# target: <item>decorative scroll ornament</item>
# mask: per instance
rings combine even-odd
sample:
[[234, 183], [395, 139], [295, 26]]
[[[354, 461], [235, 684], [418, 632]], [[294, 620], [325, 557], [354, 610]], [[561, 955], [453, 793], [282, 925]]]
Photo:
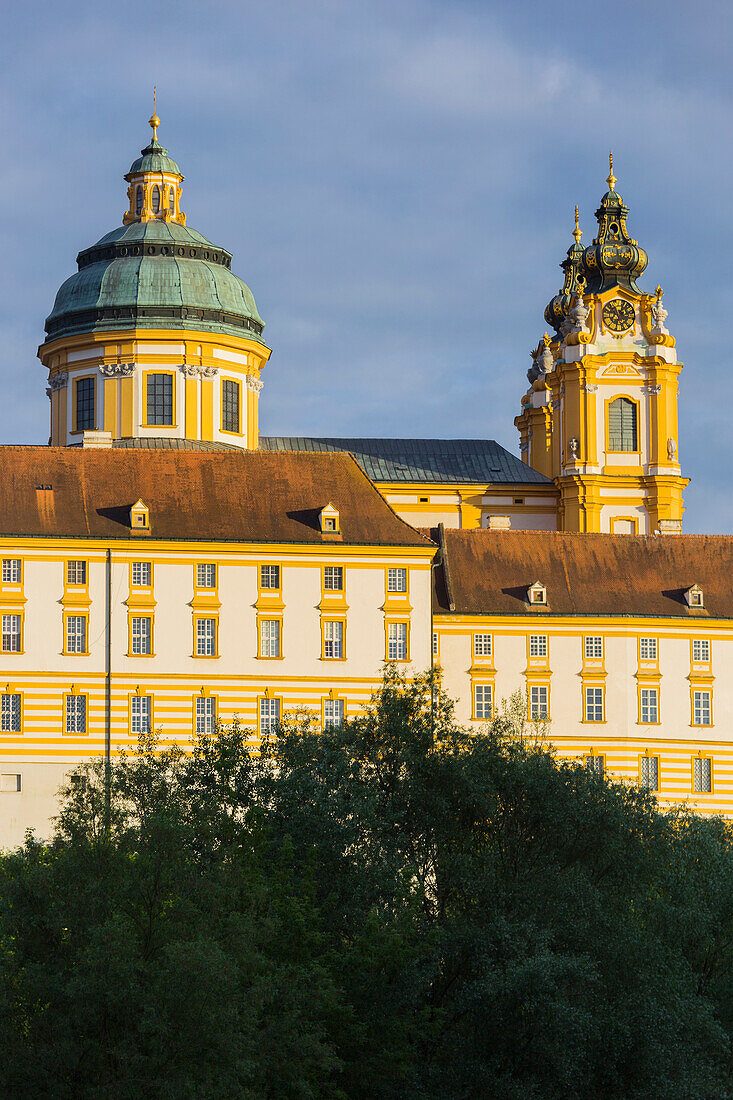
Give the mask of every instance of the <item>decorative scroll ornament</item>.
[[49, 388], [52, 393], [66, 387], [68, 384], [68, 372], [60, 372], [49, 377]]
[[248, 389], [254, 393], [258, 393], [262, 390], [263, 384], [260, 380], [257, 379], [252, 376], [248, 375], [246, 378], [246, 384]]
[[99, 370], [102, 375], [109, 378], [120, 377], [127, 377], [134, 374], [135, 367], [135, 363], [117, 363], [113, 364], [100, 365]]
[[219, 372], [218, 368], [211, 366], [205, 366], [193, 364], [185, 364], [180, 366], [181, 372], [186, 376], [192, 378], [212, 378], [217, 376]]
[[651, 313], [653, 324], [652, 333], [657, 334], [668, 335], [668, 331], [664, 324], [668, 314], [662, 303], [662, 299], [663, 291], [660, 285], [656, 289], [656, 300], [651, 309]]
[[673, 437], [669, 437], [667, 441], [667, 448], [668, 460], [673, 463], [676, 459], [677, 451], [677, 444]]

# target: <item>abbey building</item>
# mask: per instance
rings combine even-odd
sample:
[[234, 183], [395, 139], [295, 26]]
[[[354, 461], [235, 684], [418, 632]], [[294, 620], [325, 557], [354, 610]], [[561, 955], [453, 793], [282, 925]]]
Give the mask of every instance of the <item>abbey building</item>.
[[677, 442], [677, 358], [660, 287], [651, 295], [638, 286], [648, 258], [627, 227], [628, 214], [611, 169], [592, 241], [583, 248], [578, 220], [563, 266], [564, 283], [545, 310], [546, 331], [534, 349], [518, 417], [521, 460], [490, 440], [260, 437], [258, 411], [271, 353], [252, 292], [232, 271], [232, 254], [186, 224], [180, 168], [158, 141], [155, 114], [152, 139], [129, 169], [121, 224], [77, 256], [78, 269], [59, 289], [38, 354], [48, 374], [50, 447], [2, 447], [0, 578], [0, 845], [15, 845], [29, 826], [45, 836], [64, 774], [77, 762], [97, 755], [112, 761], [149, 728], [180, 742], [238, 718], [256, 740], [290, 711], [307, 708], [324, 727], [358, 713], [378, 685], [385, 660], [415, 671], [439, 662], [462, 722], [483, 723], [517, 689], [527, 698], [527, 719], [548, 719], [557, 752], [707, 812], [733, 813], [733, 601], [728, 580], [733, 564], [733, 539], [682, 535], [684, 479]]

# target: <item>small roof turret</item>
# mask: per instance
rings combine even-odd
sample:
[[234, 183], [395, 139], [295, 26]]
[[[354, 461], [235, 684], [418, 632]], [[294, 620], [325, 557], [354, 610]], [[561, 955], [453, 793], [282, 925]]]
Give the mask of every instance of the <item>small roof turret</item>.
[[565, 274], [563, 288], [550, 300], [543, 315], [547, 323], [558, 333], [571, 307], [573, 298], [583, 291], [583, 282], [581, 274], [584, 248], [579, 242], [583, 232], [579, 227], [579, 210], [576, 204], [575, 211], [575, 227], [573, 232], [574, 242], [567, 251], [566, 258], [560, 265]]

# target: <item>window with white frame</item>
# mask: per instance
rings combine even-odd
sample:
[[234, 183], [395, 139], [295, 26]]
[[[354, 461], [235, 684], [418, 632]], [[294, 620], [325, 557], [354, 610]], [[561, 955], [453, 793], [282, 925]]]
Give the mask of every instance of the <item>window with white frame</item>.
[[711, 758], [698, 756], [693, 758], [693, 763], [694, 791], [697, 793], [712, 793], [712, 762]]
[[548, 706], [548, 690], [547, 686], [530, 686], [530, 719], [535, 720], [542, 720], [547, 718], [549, 713]]
[[3, 559], [2, 564], [2, 582], [8, 584], [21, 584], [21, 559], [10, 559]]
[[437, 657], [439, 654], [439, 641], [437, 632], [433, 632], [432, 637], [432, 653], [433, 657]]
[[388, 577], [387, 590], [391, 593], [403, 593], [407, 591], [407, 568], [397, 567], [388, 569]]
[[585, 689], [585, 720], [588, 722], [603, 722], [603, 688], [599, 686], [587, 686]]
[[21, 616], [16, 614], [2, 614], [2, 652], [21, 652]]
[[407, 660], [407, 624], [402, 622], [388, 624], [388, 660]]
[[326, 729], [338, 727], [344, 722], [344, 701], [341, 699], [328, 699], [324, 701], [324, 728]]
[[66, 620], [66, 651], [70, 654], [82, 654], [86, 653], [86, 616], [76, 615], [69, 615]]
[[173, 377], [171, 373], [145, 373], [147, 424], [152, 426], [157, 425], [172, 426], [174, 422], [173, 407], [174, 400]]
[[260, 733], [267, 734], [274, 731], [277, 727], [280, 721], [280, 699], [260, 698], [259, 711]]
[[586, 636], [584, 640], [584, 650], [585, 658], [589, 660], [600, 660], [603, 656], [603, 641], [601, 636]]
[[654, 755], [647, 755], [640, 758], [640, 786], [645, 789], [656, 792], [659, 788], [659, 757]]
[[216, 620], [213, 618], [200, 618], [196, 620], [196, 656], [212, 656], [216, 655]]
[[492, 685], [488, 684], [474, 684], [474, 712], [476, 720], [490, 720], [492, 717]]
[[643, 724], [655, 724], [659, 722], [658, 688], [642, 688], [640, 692], [640, 722]]
[[133, 587], [150, 587], [152, 574], [151, 563], [141, 561], [132, 563], [132, 583]]
[[708, 690], [695, 690], [693, 693], [693, 724], [700, 726], [707, 726], [711, 725], [711, 692]]
[[67, 695], [65, 703], [65, 733], [87, 733], [87, 697], [84, 695]]
[[231, 380], [224, 380], [222, 387], [222, 427], [224, 431], [236, 433], [240, 432], [240, 386], [238, 382]]
[[603, 755], [588, 754], [584, 758], [584, 765], [587, 771], [598, 775], [603, 776], [605, 771], [605, 764]]
[[87, 562], [83, 560], [67, 560], [66, 578], [68, 585], [85, 585], [87, 578]]
[[640, 659], [647, 661], [656, 661], [658, 653], [657, 642], [657, 638], [653, 637], [642, 637], [640, 640]]
[[280, 588], [280, 569], [279, 565], [264, 565], [260, 567], [260, 588], [270, 590], [276, 590]]
[[325, 621], [323, 625], [324, 633], [324, 658], [343, 658], [343, 622], [339, 621]]
[[21, 697], [20, 693], [9, 693], [1, 695], [0, 702], [0, 730], [3, 732], [14, 732], [19, 733], [21, 730]]
[[280, 621], [276, 619], [274, 620], [266, 620], [260, 620], [260, 655], [264, 658], [279, 658], [281, 655], [281, 646]]
[[148, 616], [134, 616], [131, 620], [131, 653], [134, 655], [150, 655], [152, 651], [151, 646], [151, 618]]
[[343, 591], [343, 567], [339, 566], [326, 566], [324, 569], [324, 589], [328, 591]]
[[196, 584], [198, 588], [209, 589], [216, 589], [216, 565], [212, 563], [198, 563], [196, 570]]
[[131, 733], [137, 735], [150, 733], [151, 729], [152, 707], [152, 697], [147, 695], [136, 695], [131, 697]]
[[547, 636], [543, 635], [530, 635], [529, 642], [529, 654], [531, 658], [547, 658]]
[[707, 639], [694, 639], [692, 644], [693, 656], [693, 661], [701, 663], [709, 663], [710, 659], [710, 641]]
[[202, 696], [196, 698], [196, 725], [195, 723], [196, 734], [206, 735], [213, 734], [215, 729], [216, 709], [216, 702], [214, 696]]
[[491, 657], [492, 653], [492, 635], [487, 633], [477, 633], [473, 635], [474, 647], [474, 655], [477, 657]]

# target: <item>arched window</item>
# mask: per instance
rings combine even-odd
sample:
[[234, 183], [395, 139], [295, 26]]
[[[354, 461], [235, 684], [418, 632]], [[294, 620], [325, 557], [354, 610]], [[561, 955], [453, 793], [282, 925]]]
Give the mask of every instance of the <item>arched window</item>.
[[171, 187], [168, 194], [168, 199], [169, 211], [170, 215], [175, 215], [175, 189]]
[[136, 190], [135, 209], [136, 216], [140, 216], [142, 211], [143, 201], [143, 194], [142, 187], [138, 186]]
[[152, 209], [153, 213], [157, 214], [160, 210], [160, 204], [161, 200], [160, 191], [159, 187], [157, 185], [153, 187], [152, 194]]
[[608, 426], [609, 448], [610, 452], [633, 452], [638, 450], [637, 406], [631, 399], [620, 397], [610, 403], [608, 414]]

